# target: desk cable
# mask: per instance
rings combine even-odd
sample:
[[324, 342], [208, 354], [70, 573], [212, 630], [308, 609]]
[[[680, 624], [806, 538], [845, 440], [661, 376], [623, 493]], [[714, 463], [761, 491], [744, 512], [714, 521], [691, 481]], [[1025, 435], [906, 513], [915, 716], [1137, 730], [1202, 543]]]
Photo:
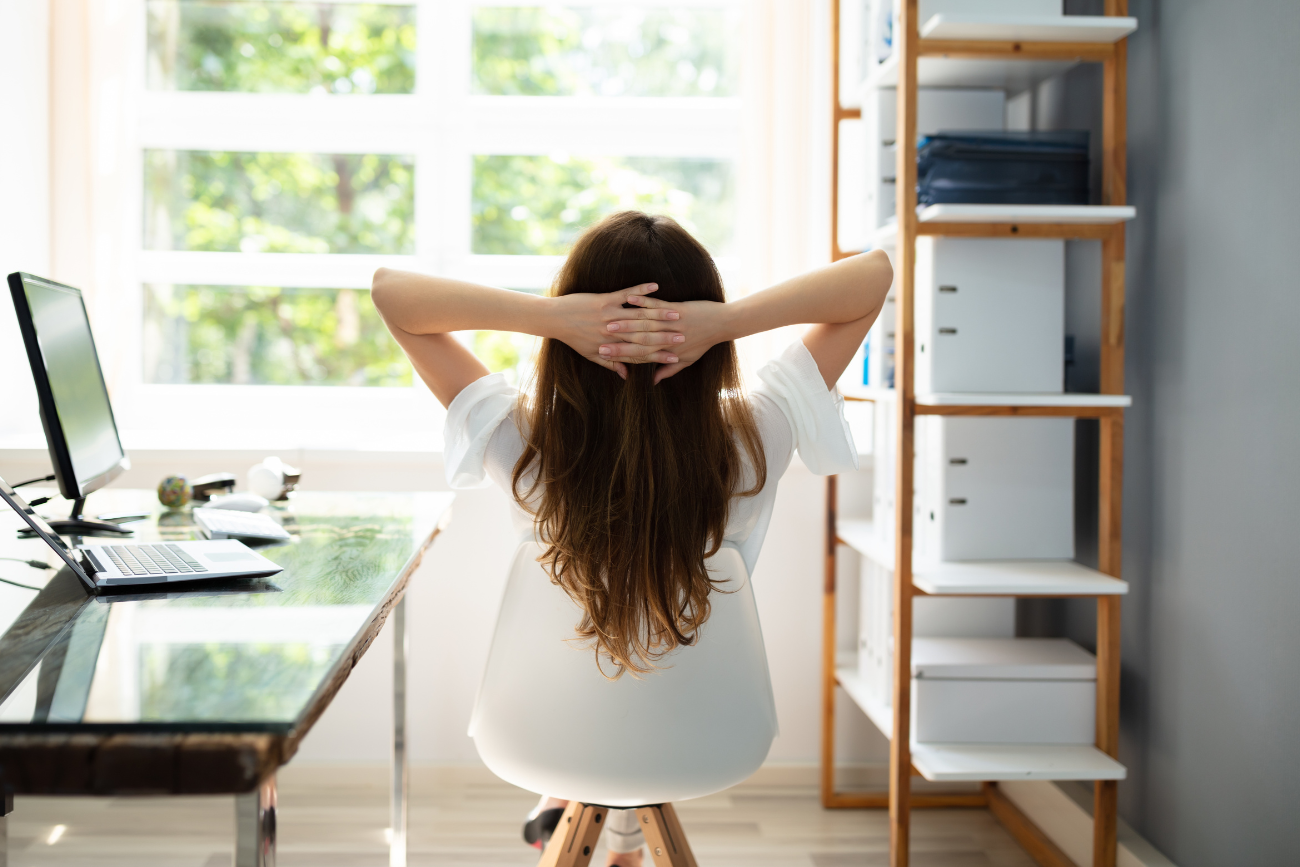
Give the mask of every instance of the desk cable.
[[[1, 560], [24, 563], [32, 568], [46, 570], [54, 568], [44, 561], [7, 557], [0, 557]], [[0, 577], [0, 582], [24, 589], [40, 591], [42, 588], [17, 582], [6, 578]]]

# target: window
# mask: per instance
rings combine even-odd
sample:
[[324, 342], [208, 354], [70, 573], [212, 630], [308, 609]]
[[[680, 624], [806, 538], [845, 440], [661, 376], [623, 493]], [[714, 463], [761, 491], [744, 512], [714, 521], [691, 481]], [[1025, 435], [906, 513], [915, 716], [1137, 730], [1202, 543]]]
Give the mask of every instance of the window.
[[[568, 5], [428, 0], [397, 2], [143, 0], [138, 150], [138, 301], [132, 335], [139, 350], [139, 375], [125, 414], [129, 420], [162, 403], [182, 422], [199, 415], [217, 429], [248, 427], [249, 413], [296, 431], [295, 439], [360, 441], [377, 431], [434, 426], [439, 415], [369, 302], [369, 277], [379, 265], [452, 275], [522, 291], [542, 291], [581, 228], [614, 209], [635, 208], [670, 214], [692, 230], [728, 270], [735, 247], [742, 3], [737, 0], [650, 0], [635, 4], [598, 0]], [[533, 342], [514, 335], [481, 333], [463, 336], [495, 368], [523, 377]], [[277, 411], [292, 399], [293, 419]]]

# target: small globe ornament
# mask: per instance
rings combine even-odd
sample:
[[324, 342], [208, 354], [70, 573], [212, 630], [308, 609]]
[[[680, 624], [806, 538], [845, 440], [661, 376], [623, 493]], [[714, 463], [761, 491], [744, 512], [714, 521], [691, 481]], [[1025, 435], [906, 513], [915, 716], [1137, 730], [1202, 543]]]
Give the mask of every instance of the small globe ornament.
[[181, 476], [168, 476], [159, 483], [157, 492], [160, 503], [170, 509], [178, 509], [189, 503], [191, 498], [191, 488], [186, 478]]

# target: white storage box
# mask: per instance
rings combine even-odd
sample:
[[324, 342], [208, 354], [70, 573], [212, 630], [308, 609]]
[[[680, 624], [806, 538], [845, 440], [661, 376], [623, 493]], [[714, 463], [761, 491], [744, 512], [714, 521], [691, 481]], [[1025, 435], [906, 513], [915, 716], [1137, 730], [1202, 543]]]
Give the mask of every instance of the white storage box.
[[[861, 566], [858, 659], [859, 675], [884, 706], [893, 703], [891, 690], [893, 658], [892, 620], [893, 604], [893, 574], [864, 556]], [[913, 599], [913, 632], [915, 636], [957, 636], [967, 638], [1011, 638], [1015, 631], [1015, 600], [1007, 597], [951, 598], [920, 596]]]
[[895, 299], [891, 295], [886, 298], [883, 310], [837, 383], [842, 393], [846, 395], [860, 395], [865, 388], [893, 388], [894, 350], [896, 319]]
[[887, 296], [881, 312], [869, 333], [865, 346], [864, 371], [864, 385], [875, 388], [894, 388], [896, 312], [896, 303], [893, 293]]
[[1062, 393], [1064, 385], [1065, 264], [1063, 239], [975, 239], [922, 237], [917, 240], [916, 291], [916, 392]]
[[1074, 452], [1074, 419], [1063, 418], [961, 417], [921, 416], [916, 419], [916, 488], [914, 528], [917, 559], [962, 560], [1070, 559], [1074, 556], [1073, 486]]
[[1094, 656], [1067, 639], [976, 639], [919, 637], [914, 640], [912, 664], [913, 739], [922, 742], [961, 743], [1088, 744], [1095, 741], [1096, 666]]

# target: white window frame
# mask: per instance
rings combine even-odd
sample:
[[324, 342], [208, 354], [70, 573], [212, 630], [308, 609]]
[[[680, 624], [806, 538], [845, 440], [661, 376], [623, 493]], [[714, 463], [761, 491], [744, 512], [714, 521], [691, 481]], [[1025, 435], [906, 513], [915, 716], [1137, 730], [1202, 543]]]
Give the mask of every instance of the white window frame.
[[[116, 338], [135, 348], [142, 345], [144, 283], [281, 285], [304, 288], [369, 288], [372, 272], [381, 265], [452, 276], [493, 285], [540, 288], [551, 282], [562, 256], [492, 256], [471, 254], [472, 155], [478, 154], [549, 154], [724, 158], [739, 166], [742, 113], [740, 97], [647, 98], [482, 96], [470, 94], [472, 8], [531, 4], [513, 0], [366, 0], [417, 7], [416, 87], [412, 95], [287, 95], [148, 91], [145, 85], [145, 3], [130, 0], [138, 34], [130, 85], [135, 89], [123, 120], [137, 132], [120, 163], [128, 216], [117, 230], [127, 256], [124, 290], [115, 306]], [[415, 157], [415, 255], [273, 254], [153, 251], [143, 249], [143, 151], [151, 149], [407, 154]], [[376, 387], [156, 384], [143, 382], [143, 356], [136, 350], [120, 378], [115, 399], [123, 428], [135, 447], [183, 447], [272, 448], [438, 449], [443, 411], [420, 382], [409, 388]], [[745, 8], [745, 0], [638, 0], [636, 6]], [[580, 6], [626, 6], [618, 0], [581, 0]], [[720, 258], [724, 278], [737, 271], [735, 258]]]

